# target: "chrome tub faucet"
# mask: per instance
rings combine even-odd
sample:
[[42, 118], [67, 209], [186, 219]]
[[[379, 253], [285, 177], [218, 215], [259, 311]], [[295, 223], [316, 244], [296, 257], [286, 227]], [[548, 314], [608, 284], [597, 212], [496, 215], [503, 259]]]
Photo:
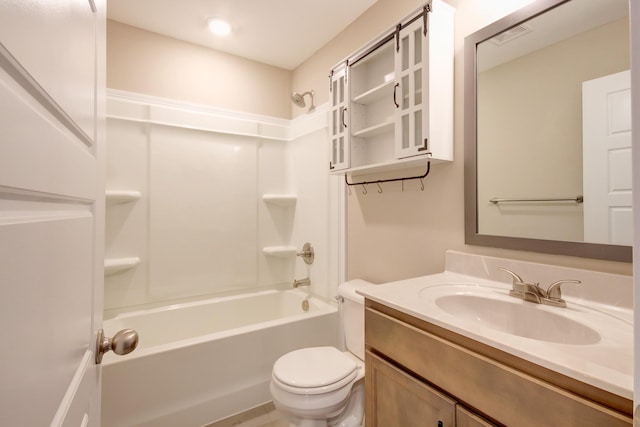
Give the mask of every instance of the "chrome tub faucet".
[[301, 286], [309, 286], [311, 285], [311, 281], [309, 277], [303, 279], [297, 280], [294, 279], [293, 286], [293, 288], [297, 288]]

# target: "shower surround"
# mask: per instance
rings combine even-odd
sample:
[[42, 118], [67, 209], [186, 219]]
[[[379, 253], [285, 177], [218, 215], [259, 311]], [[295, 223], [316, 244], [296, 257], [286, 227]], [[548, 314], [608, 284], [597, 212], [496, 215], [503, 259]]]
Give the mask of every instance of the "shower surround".
[[[139, 191], [139, 199], [125, 202], [108, 200], [106, 234], [106, 257], [112, 262], [137, 257], [141, 261], [133, 267], [105, 276], [105, 317], [110, 318], [122, 312], [209, 297], [267, 288], [289, 286], [294, 278], [311, 277], [313, 293], [330, 299], [335, 294], [338, 278], [337, 263], [339, 246], [337, 226], [339, 193], [343, 191], [338, 178], [326, 176], [326, 162], [318, 160], [328, 156], [326, 144], [326, 108], [317, 108], [315, 113], [292, 121], [211, 109], [130, 93], [110, 91], [108, 102], [107, 150], [107, 191]], [[264, 247], [300, 247], [307, 241], [312, 242], [318, 255], [314, 264], [308, 267], [289, 252], [277, 256], [265, 254]], [[264, 195], [293, 195], [292, 201], [284, 206], [263, 200]]]

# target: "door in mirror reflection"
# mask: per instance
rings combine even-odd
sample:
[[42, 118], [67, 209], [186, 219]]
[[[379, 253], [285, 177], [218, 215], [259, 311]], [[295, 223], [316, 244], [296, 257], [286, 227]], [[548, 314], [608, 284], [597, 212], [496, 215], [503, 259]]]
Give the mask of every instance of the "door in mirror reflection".
[[633, 242], [633, 226], [631, 185], [632, 181], [631, 134], [631, 105], [630, 72], [626, 71], [584, 82], [583, 87], [583, 155], [584, 214], [584, 240], [590, 242], [606, 243], [631, 246]]

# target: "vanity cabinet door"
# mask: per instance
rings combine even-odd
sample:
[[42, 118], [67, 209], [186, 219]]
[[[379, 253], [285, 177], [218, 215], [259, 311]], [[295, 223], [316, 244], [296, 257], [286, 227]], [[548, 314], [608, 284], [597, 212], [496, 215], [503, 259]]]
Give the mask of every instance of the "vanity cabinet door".
[[366, 413], [365, 417], [367, 427], [389, 427], [393, 426], [412, 427], [451, 427], [455, 425], [455, 402], [442, 394], [371, 353], [367, 351], [365, 356], [366, 376]]
[[456, 408], [456, 427], [496, 427], [495, 425], [489, 422], [478, 415], [470, 411], [462, 406], [458, 405]]
[[349, 112], [347, 107], [348, 103], [348, 82], [347, 73], [348, 67], [344, 65], [332, 71], [330, 83], [330, 100], [331, 104], [330, 111], [330, 162], [329, 166], [330, 170], [340, 170], [349, 168], [350, 164], [350, 150], [349, 133], [347, 129], [348, 116]]

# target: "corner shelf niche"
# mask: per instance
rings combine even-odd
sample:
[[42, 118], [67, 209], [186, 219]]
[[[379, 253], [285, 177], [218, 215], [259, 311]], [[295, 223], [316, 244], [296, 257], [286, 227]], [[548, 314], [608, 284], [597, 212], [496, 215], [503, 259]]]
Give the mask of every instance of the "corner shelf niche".
[[107, 190], [105, 194], [107, 204], [118, 204], [131, 202], [139, 200], [142, 194], [138, 191], [126, 190]]
[[[289, 208], [291, 213], [297, 202], [297, 195], [293, 194], [274, 194], [264, 193], [261, 199], [268, 205], [289, 210]], [[298, 251], [295, 246], [281, 245], [275, 246], [266, 246], [262, 248], [262, 253], [268, 257], [283, 258], [294, 258]]]
[[[127, 270], [134, 268], [140, 263], [140, 257], [122, 257], [120, 258], [106, 258], [104, 261], [104, 277], [108, 276]], [[141, 192], [133, 190], [106, 190], [105, 194], [106, 204], [109, 205], [123, 204], [138, 201], [141, 197]]]
[[261, 197], [265, 203], [280, 206], [287, 207], [291, 207], [296, 205], [297, 199], [297, 195], [291, 194], [265, 194]]
[[122, 258], [109, 258], [105, 259], [104, 264], [104, 275], [106, 276], [110, 275], [136, 267], [140, 262], [140, 257], [124, 257]]
[[269, 256], [286, 258], [295, 256], [297, 253], [297, 248], [293, 246], [267, 246], [262, 249], [263, 254]]

